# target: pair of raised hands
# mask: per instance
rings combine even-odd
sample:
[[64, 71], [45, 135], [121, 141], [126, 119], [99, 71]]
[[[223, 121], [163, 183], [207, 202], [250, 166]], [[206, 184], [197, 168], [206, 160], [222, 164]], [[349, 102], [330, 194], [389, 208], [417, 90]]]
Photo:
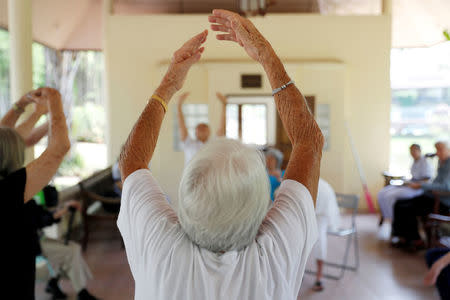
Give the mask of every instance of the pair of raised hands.
[[[249, 20], [235, 13], [226, 10], [216, 9], [212, 13], [208, 18], [213, 31], [222, 32], [216, 36], [218, 40], [232, 41], [237, 43], [242, 46], [250, 57], [260, 63], [262, 63], [265, 56], [271, 48], [268, 42]], [[196, 63], [200, 59], [204, 49], [202, 45], [207, 39], [208, 32], [206, 29], [189, 40], [179, 49], [174, 54], [171, 63], [158, 91], [159, 96], [163, 97], [168, 102], [172, 95], [182, 87], [187, 74], [191, 66]]]
[[42, 87], [44, 88], [40, 88], [33, 90], [22, 96], [16, 104], [17, 108], [23, 109], [27, 106], [34, 103], [35, 107], [34, 108], [34, 113], [41, 115], [48, 113], [49, 109], [49, 101], [61, 101], [61, 96], [59, 92], [55, 89], [47, 87]]

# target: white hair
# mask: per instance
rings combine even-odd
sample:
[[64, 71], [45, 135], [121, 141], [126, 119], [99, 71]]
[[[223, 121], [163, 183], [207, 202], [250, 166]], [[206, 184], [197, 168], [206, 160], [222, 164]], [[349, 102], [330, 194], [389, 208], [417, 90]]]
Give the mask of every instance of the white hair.
[[204, 146], [188, 164], [183, 173], [179, 190], [179, 197], [178, 216], [182, 227], [192, 241], [201, 247], [214, 252], [234, 250], [239, 250], [250, 244], [254, 240], [271, 203], [268, 177], [266, 172], [261, 153], [237, 141], [224, 138], [217, 138]]

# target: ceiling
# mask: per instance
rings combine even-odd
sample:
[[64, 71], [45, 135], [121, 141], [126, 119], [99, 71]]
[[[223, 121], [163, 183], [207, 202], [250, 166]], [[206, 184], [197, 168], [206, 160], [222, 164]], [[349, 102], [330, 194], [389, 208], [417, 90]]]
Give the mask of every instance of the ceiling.
[[[33, 6], [33, 36], [35, 40], [55, 49], [70, 49], [81, 50], [86, 49], [101, 50], [102, 36], [102, 0], [32, 0]], [[430, 46], [444, 41], [443, 29], [450, 29], [450, 0], [392, 0], [393, 5], [392, 38], [393, 47], [421, 47]], [[239, 0], [113, 0], [113, 6], [114, 14], [123, 15], [134, 15], [168, 13], [209, 13], [212, 9], [217, 7], [239, 11]], [[327, 15], [381, 15], [381, 0], [271, 0], [272, 4], [267, 7], [267, 14], [276, 13], [313, 13]], [[7, 8], [7, 0], [0, 0], [0, 26], [6, 28], [8, 23]]]

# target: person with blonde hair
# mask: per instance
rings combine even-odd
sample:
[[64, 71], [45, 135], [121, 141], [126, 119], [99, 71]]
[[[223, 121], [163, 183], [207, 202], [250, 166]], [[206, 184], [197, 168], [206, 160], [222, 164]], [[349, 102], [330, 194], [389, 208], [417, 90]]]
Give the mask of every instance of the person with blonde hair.
[[[7, 276], [3, 282], [5, 286], [16, 294], [11, 298], [18, 299], [34, 299], [35, 265], [35, 254], [33, 250], [33, 229], [29, 219], [25, 215], [25, 204], [50, 181], [70, 147], [67, 128], [60, 95], [58, 91], [50, 88], [41, 88], [31, 93], [32, 101], [38, 104], [47, 106], [50, 116], [49, 139], [48, 146], [42, 154], [24, 167], [25, 151], [26, 144], [23, 138], [15, 129], [8, 127], [0, 127], [0, 189], [2, 193], [2, 208], [14, 221], [8, 220], [4, 227], [19, 222], [16, 230], [5, 230], [6, 234], [2, 238], [4, 244], [9, 246], [5, 247], [4, 257], [15, 263], [12, 268], [5, 269]], [[2, 119], [4, 125], [11, 125], [10, 121], [15, 124], [22, 110], [15, 112], [8, 112], [5, 124], [5, 118]]]
[[215, 10], [209, 18], [212, 30], [223, 32], [217, 35], [217, 39], [234, 41], [243, 47], [249, 56], [262, 65], [271, 84], [278, 112], [292, 144], [293, 151], [273, 205], [271, 205], [269, 184], [262, 153], [235, 140], [220, 138], [205, 145], [184, 169], [178, 193], [178, 215], [169, 205], [160, 186], [147, 167], [155, 148], [167, 105], [174, 93], [181, 89], [190, 68], [200, 59], [207, 36], [206, 30], [190, 39], [174, 54], [170, 65], [159, 86], [151, 97], [131, 132], [121, 153], [120, 164], [123, 182], [122, 203], [117, 223], [124, 241], [129, 264], [135, 281], [135, 299], [297, 299], [307, 259], [317, 238], [314, 204], [317, 194], [323, 139], [320, 129], [308, 109], [304, 98], [288, 75], [283, 65], [270, 44], [248, 19], [227, 10]]

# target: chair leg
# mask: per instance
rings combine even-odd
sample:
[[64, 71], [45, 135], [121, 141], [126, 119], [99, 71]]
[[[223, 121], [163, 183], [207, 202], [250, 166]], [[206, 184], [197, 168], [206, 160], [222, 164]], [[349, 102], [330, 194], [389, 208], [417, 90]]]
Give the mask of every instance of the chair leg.
[[355, 264], [355, 271], [359, 269], [359, 246], [358, 235], [357, 231], [355, 231], [354, 236], [354, 246]]
[[341, 266], [341, 272], [339, 276], [339, 279], [342, 278], [345, 272], [347, 266], [348, 258], [350, 250], [350, 247], [352, 243], [353, 235], [354, 234], [352, 234], [347, 237], [347, 243], [345, 252], [344, 257], [343, 263]]
[[82, 250], [84, 253], [87, 249], [87, 245], [89, 236], [89, 229], [86, 219], [84, 222], [84, 227], [83, 225], [84, 230], [82, 242]]

